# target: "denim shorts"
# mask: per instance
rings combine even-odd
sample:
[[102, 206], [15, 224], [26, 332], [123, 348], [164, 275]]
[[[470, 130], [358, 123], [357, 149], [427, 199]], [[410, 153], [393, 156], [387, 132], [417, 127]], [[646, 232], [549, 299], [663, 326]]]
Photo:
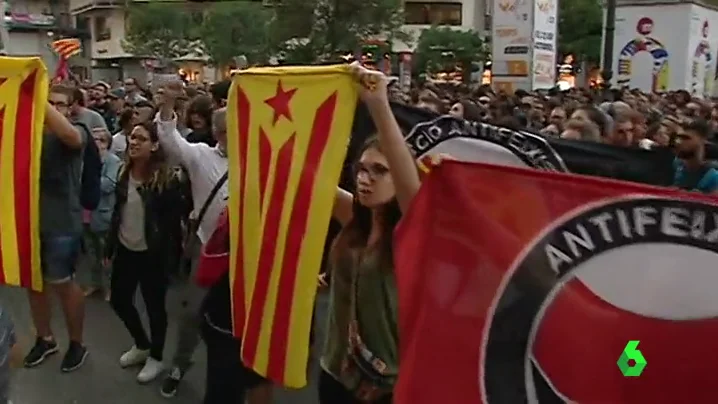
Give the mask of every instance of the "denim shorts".
[[82, 235], [41, 235], [41, 263], [44, 282], [57, 284], [68, 282], [74, 278], [76, 262], [80, 254]]

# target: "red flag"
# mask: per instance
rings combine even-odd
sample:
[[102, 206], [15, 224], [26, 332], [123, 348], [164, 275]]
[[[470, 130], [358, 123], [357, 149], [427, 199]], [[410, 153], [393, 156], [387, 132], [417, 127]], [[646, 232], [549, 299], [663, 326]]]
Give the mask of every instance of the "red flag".
[[[400, 304], [401, 369], [394, 402], [400, 404], [566, 402], [595, 403], [656, 403], [705, 402], [718, 374], [718, 352], [713, 348], [718, 336], [718, 266], [718, 206], [714, 197], [579, 176], [468, 163], [444, 162], [428, 176], [396, 235], [395, 252]], [[628, 342], [637, 340], [646, 363], [639, 376], [624, 376], [617, 363]], [[641, 364], [627, 363], [639, 370]]]

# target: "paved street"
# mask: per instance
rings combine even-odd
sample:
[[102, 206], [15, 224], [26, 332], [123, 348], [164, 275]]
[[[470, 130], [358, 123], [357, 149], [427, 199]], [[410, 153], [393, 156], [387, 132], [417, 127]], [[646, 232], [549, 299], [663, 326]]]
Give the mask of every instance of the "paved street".
[[[146, 404], [161, 403], [194, 404], [201, 403], [204, 381], [205, 355], [203, 347], [195, 356], [197, 364], [190, 372], [177, 397], [172, 400], [165, 399], [159, 394], [160, 380], [148, 385], [139, 385], [135, 380], [137, 370], [124, 370], [119, 367], [118, 360], [122, 352], [131, 346], [130, 337], [107, 303], [98, 297], [87, 300], [85, 331], [85, 339], [91, 354], [83, 368], [69, 374], [62, 374], [59, 369], [61, 359], [67, 344], [67, 336], [59, 304], [55, 304], [53, 326], [62, 350], [37, 369], [19, 369], [13, 377], [13, 404]], [[24, 291], [16, 288], [0, 287], [0, 303], [11, 312], [15, 321], [19, 340], [26, 352], [33, 339], [28, 306]], [[275, 402], [282, 404], [313, 404], [317, 402], [315, 384], [298, 391], [276, 391]], [[174, 346], [176, 319], [179, 305], [176, 291], [172, 290], [168, 299], [168, 308], [170, 316], [170, 327], [165, 355], [169, 359]]]

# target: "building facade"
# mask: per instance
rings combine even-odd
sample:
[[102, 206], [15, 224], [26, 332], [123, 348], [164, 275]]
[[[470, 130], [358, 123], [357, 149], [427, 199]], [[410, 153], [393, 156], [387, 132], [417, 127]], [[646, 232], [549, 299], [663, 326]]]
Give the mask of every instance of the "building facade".
[[127, 77], [133, 77], [143, 82], [146, 77], [145, 61], [124, 51], [121, 40], [125, 37], [126, 21], [125, 0], [68, 0], [70, 13], [74, 17], [76, 26], [91, 33], [83, 43], [83, 48], [88, 49], [88, 59], [90, 75], [93, 81], [103, 80], [109, 83]]
[[394, 52], [411, 52], [416, 45], [416, 41], [423, 30], [435, 25], [446, 26], [461, 30], [473, 30], [484, 35], [490, 34], [490, 7], [492, 2], [488, 0], [406, 0], [404, 4], [405, 18], [404, 30], [412, 34], [414, 40], [413, 44], [398, 43], [394, 44]]
[[57, 57], [50, 47], [50, 42], [64, 37], [75, 36], [83, 36], [83, 33], [76, 30], [69, 12], [69, 5], [68, 0], [7, 0], [4, 5], [3, 20], [8, 33], [8, 41], [4, 44], [6, 54], [14, 56], [40, 56], [52, 74], [57, 64]]

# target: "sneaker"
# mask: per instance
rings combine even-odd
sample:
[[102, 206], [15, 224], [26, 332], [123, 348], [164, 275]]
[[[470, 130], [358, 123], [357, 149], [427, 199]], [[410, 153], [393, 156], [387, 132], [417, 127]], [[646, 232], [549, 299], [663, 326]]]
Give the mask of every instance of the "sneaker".
[[35, 344], [24, 360], [24, 367], [29, 368], [34, 367], [39, 365], [49, 356], [58, 352], [58, 348], [57, 343], [53, 340], [47, 340], [41, 337], [37, 337]]
[[178, 366], [173, 367], [168, 375], [163, 382], [161, 389], [161, 395], [166, 398], [171, 398], [175, 396], [177, 392], [180, 383], [184, 375]]
[[65, 355], [62, 361], [61, 366], [61, 372], [71, 372], [81, 367], [84, 363], [89, 353], [85, 346], [75, 341], [71, 341], [68, 350]]
[[151, 357], [148, 357], [144, 366], [137, 376], [137, 381], [140, 383], [147, 383], [155, 379], [163, 372], [165, 368], [162, 362], [155, 359]]
[[143, 350], [133, 346], [130, 350], [124, 353], [120, 358], [120, 366], [123, 368], [142, 365], [146, 363], [148, 359], [149, 355], [149, 350]]

